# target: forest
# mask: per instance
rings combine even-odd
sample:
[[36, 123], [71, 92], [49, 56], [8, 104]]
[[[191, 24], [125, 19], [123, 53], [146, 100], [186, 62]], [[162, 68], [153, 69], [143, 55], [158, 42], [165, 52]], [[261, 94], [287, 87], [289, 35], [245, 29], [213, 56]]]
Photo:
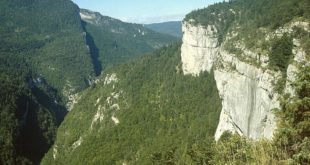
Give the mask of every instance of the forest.
[[[55, 144], [59, 153], [56, 160], [53, 159], [53, 149], [50, 150], [43, 160], [41, 164], [65, 164], [69, 163], [78, 164], [120, 164], [124, 162], [131, 164], [169, 164], [174, 163], [179, 164], [183, 162], [189, 164], [196, 161], [194, 155], [191, 154], [196, 147], [212, 141], [218, 121], [221, 108], [221, 103], [212, 73], [202, 73], [200, 77], [184, 76], [181, 69], [180, 48], [180, 44], [176, 44], [161, 49], [141, 58], [116, 67], [105, 72], [105, 76], [116, 74], [119, 81], [108, 85], [104, 85], [104, 81], [91, 87], [81, 94], [81, 100], [68, 115], [64, 123], [60, 126]], [[120, 93], [119, 98], [111, 101], [115, 105], [110, 105], [106, 100], [115, 93]], [[98, 112], [104, 116], [101, 122], [93, 124], [94, 117]], [[75, 149], [72, 149], [72, 144], [83, 138], [81, 145]], [[119, 125], [114, 123], [111, 117], [117, 117], [119, 121]], [[102, 112], [95, 107], [104, 107]], [[119, 110], [112, 108], [119, 105]]]
[[65, 85], [67, 80], [71, 81], [73, 86], [78, 90], [87, 87], [83, 80], [93, 74], [92, 66], [82, 35], [82, 27], [80, 23], [80, 19], [76, 13], [80, 9], [70, 1], [66, 1], [58, 0], [54, 1], [42, 0], [31, 0], [27, 1], [17, 0], [1, 0], [0, 5], [0, 82], [1, 89], [0, 104], [0, 113], [1, 117], [0, 126], [0, 164], [38, 164], [45, 153], [53, 143], [56, 135], [56, 129], [59, 125], [67, 112], [63, 100], [62, 90]]
[[[196, 10], [188, 14], [184, 20], [194, 25], [208, 26], [214, 24], [218, 31], [218, 39], [230, 53], [234, 53], [238, 59], [243, 51], [234, 45], [241, 40], [247, 48], [268, 55], [268, 65], [265, 69], [280, 72], [282, 78], [275, 84], [275, 91], [280, 94], [280, 108], [273, 110], [278, 119], [278, 127], [272, 140], [254, 140], [226, 131], [218, 141], [214, 141], [214, 134], [218, 124], [223, 102], [217, 89], [213, 71], [201, 73], [197, 76], [184, 75], [182, 70], [181, 53], [181, 43], [168, 44], [180, 40], [144, 29], [149, 35], [141, 34], [142, 25], [125, 23], [100, 15], [101, 23], [111, 21], [108, 30], [81, 19], [79, 7], [69, 0], [0, 0], [0, 148], [0, 164], [82, 164], [156, 164], [160, 165], [189, 164], [310, 164], [310, 65], [303, 65], [292, 86], [296, 89], [294, 95], [286, 94], [284, 90], [287, 77], [286, 71], [293, 58], [294, 38], [300, 39], [300, 47], [306, 52], [306, 58], [310, 60], [310, 33], [301, 28], [294, 28], [290, 34], [286, 33], [266, 41], [263, 32], [272, 32], [294, 20], [310, 22], [310, 0], [304, 0], [233, 0], [212, 5], [207, 8]], [[66, 105], [71, 94], [75, 94], [76, 103], [69, 113]], [[238, 32], [237, 36], [229, 41], [225, 40], [234, 31]], [[117, 33], [115, 29], [127, 29], [123, 34]], [[251, 65], [260, 66], [260, 62], [248, 61]], [[140, 36], [135, 33], [138, 29]]]

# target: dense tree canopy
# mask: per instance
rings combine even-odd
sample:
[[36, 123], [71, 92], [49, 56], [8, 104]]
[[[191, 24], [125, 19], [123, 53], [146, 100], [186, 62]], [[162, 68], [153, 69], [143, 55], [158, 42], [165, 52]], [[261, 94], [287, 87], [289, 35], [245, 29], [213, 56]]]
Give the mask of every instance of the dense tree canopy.
[[[201, 73], [200, 77], [184, 76], [181, 70], [180, 51], [180, 45], [173, 45], [157, 51], [150, 55], [109, 70], [106, 75], [116, 74], [119, 81], [105, 86], [103, 82], [98, 84], [82, 93], [81, 100], [69, 114], [64, 122], [59, 129], [55, 145], [58, 151], [57, 159], [53, 159], [54, 148], [53, 147], [45, 157], [42, 163], [47, 164], [55, 163], [58, 164], [116, 164], [126, 162], [136, 164], [163, 164], [171, 162], [181, 163], [186, 162], [188, 163], [197, 161], [191, 158], [190, 148], [206, 142], [213, 137], [218, 121], [221, 108], [221, 103], [212, 73]], [[102, 107], [106, 110], [102, 112], [103, 120], [93, 125], [94, 116], [100, 114]], [[111, 94], [118, 93], [122, 91], [118, 99], [109, 106]], [[83, 139], [80, 146], [75, 149], [71, 149], [79, 139]], [[115, 125], [111, 117], [117, 117], [119, 120], [119, 124]], [[112, 110], [117, 104], [121, 108], [118, 110]]]
[[66, 110], [62, 101], [62, 89], [69, 80], [72, 86], [77, 90], [86, 87], [84, 80], [93, 74], [92, 65], [88, 51], [84, 41], [81, 23], [78, 13], [78, 7], [68, 0], [58, 0], [54, 1], [48, 0], [0, 0], [0, 7], [0, 94], [0, 113], [1, 117], [0, 126], [0, 164], [38, 164], [44, 154], [52, 144], [55, 138], [56, 131], [56, 127], [63, 120]]

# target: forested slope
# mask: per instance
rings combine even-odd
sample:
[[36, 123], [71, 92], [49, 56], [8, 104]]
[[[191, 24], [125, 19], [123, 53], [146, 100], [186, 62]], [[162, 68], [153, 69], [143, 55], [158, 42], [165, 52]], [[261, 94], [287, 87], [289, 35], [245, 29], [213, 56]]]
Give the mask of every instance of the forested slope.
[[[139, 55], [153, 50], [176, 40], [171, 37], [167, 37], [149, 30], [145, 30], [141, 25], [128, 24], [106, 17], [102, 20], [111, 21], [111, 26], [100, 28], [81, 21], [80, 10], [71, 0], [0, 0], [0, 74], [1, 90], [0, 107], [1, 121], [0, 130], [1, 134], [0, 143], [0, 164], [37, 164], [54, 141], [56, 129], [63, 120], [71, 103], [76, 99], [73, 95], [89, 86], [96, 75], [100, 75], [101, 71], [109, 65], [119, 64]], [[113, 28], [128, 29], [128, 33], [123, 35], [113, 34]], [[133, 30], [139, 34], [139, 39], [135, 40]]]
[[[233, 36], [234, 40], [230, 39], [234, 42], [243, 41], [248, 49], [266, 49], [270, 43], [263, 42], [260, 40], [264, 40], [264, 33], [269, 32], [281, 27], [294, 20], [302, 21], [305, 20], [310, 19], [310, 2], [307, 0], [301, 0], [297, 1], [291, 0], [262, 0], [258, 1], [244, 0], [231, 0], [228, 2], [221, 2], [203, 9], [193, 11], [187, 15], [184, 21], [191, 22], [192, 24], [205, 26], [214, 24], [218, 31], [218, 37], [220, 42], [223, 42], [227, 36], [231, 36], [231, 31], [237, 32], [238, 36]], [[238, 51], [238, 50], [235, 46], [231, 46], [230, 51]], [[305, 49], [309, 52], [308, 46], [304, 45]], [[228, 43], [228, 45], [232, 45], [232, 43]]]
[[133, 58], [141, 56], [153, 51], [165, 45], [178, 41], [179, 39], [175, 37], [159, 33], [146, 28], [142, 25], [138, 24], [127, 23], [107, 16], [103, 16], [99, 13], [84, 9], [81, 9], [80, 12], [81, 17], [84, 22], [83, 25], [88, 37], [87, 39], [89, 43], [90, 48], [94, 56], [97, 57], [98, 63], [97, 71], [103, 70], [108, 67], [114, 66], [125, 62]]
[[[196, 76], [183, 75], [180, 53], [180, 44], [170, 45], [149, 54], [145, 54], [178, 39], [160, 35], [139, 25], [129, 24], [85, 10], [81, 10], [69, 0], [0, 0], [0, 151], [0, 164], [38, 164], [45, 153], [42, 164], [197, 164], [310, 164], [309, 90], [310, 74], [308, 61], [310, 56], [309, 34], [310, 2], [306, 0], [263, 0], [259, 1], [245, 0], [232, 0], [228, 2], [215, 4], [207, 8], [195, 11], [187, 15], [184, 21], [203, 29], [214, 30], [210, 25], [216, 27], [218, 41], [233, 58], [252, 67], [279, 73], [280, 80], [274, 83], [275, 89], [281, 96], [281, 106], [274, 110], [278, 118], [278, 128], [272, 141], [261, 140], [255, 141], [226, 131], [217, 143], [213, 140], [223, 102], [217, 89], [213, 70], [209, 73], [202, 72]], [[298, 70], [295, 77], [295, 81], [290, 84], [295, 91], [285, 95], [286, 79], [293, 75], [286, 75], [290, 64], [294, 64]], [[69, 96], [79, 91], [74, 98], [75, 103], [72, 110], [61, 124], [67, 112], [65, 106]], [[294, 57], [299, 51], [304, 62], [300, 67]], [[225, 71], [236, 73], [236, 64], [228, 67], [223, 65], [218, 67], [227, 67]], [[245, 50], [256, 52], [258, 56], [245, 57]], [[144, 54], [142, 58], [127, 61]], [[260, 81], [255, 77], [252, 81]], [[297, 26], [290, 26], [297, 22]], [[57, 139], [53, 145], [57, 132]]]
[[221, 105], [212, 74], [203, 74], [199, 77], [183, 76], [180, 66], [180, 45], [173, 45], [154, 52], [147, 56], [108, 70], [95, 84], [79, 96], [79, 101], [68, 115], [58, 131], [56, 142], [45, 157], [42, 164], [126, 164], [162, 164], [175, 162], [182, 163], [189, 163], [197, 161], [191, 154], [198, 145], [209, 141], [212, 137], [217, 125]]
[[0, 0], [0, 84], [1, 88], [0, 107], [1, 122], [0, 127], [0, 164], [27, 164], [38, 163], [44, 154], [52, 144], [54, 140], [57, 126], [63, 119], [67, 111], [64, 106], [65, 102], [63, 93], [66, 86], [70, 85], [70, 90], [80, 90], [88, 85], [84, 81], [94, 75], [90, 55], [85, 43], [78, 7], [68, 0]]

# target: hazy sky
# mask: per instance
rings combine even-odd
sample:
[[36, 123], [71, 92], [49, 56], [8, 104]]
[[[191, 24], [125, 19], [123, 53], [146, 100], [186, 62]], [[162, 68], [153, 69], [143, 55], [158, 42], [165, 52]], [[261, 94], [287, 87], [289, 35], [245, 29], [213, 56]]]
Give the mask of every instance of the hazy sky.
[[123, 20], [123, 21], [139, 23], [151, 23], [168, 21], [177, 20], [182, 20], [185, 15], [191, 11], [195, 9], [207, 7], [207, 6], [216, 2], [220, 2], [224, 0], [74, 0], [72, 1], [78, 4], [80, 8], [84, 8], [100, 12], [101, 14], [109, 16]]

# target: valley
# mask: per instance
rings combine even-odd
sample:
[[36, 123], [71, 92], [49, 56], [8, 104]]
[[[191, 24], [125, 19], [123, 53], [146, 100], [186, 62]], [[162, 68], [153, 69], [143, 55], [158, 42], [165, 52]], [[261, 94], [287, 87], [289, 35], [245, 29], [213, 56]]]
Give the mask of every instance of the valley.
[[0, 6], [0, 164], [41, 164], [45, 165], [90, 164], [257, 164], [310, 164], [310, 121], [309, 117], [310, 97], [310, 2], [306, 0], [263, 0], [259, 1], [241, 0], [233, 0], [215, 3], [205, 8], [194, 10], [187, 14], [183, 20], [149, 24], [128, 23], [87, 9], [82, 9], [70, 0], [1, 0]]
[[[109, 29], [115, 28], [127, 30], [122, 34], [102, 29], [96, 25], [82, 21], [80, 15], [80, 9], [75, 4], [68, 0], [59, 0], [55, 1], [47, 0], [33, 0], [25, 2], [19, 0], [9, 1], [3, 0], [1, 4], [0, 53], [1, 101], [1, 122], [0, 129], [1, 135], [0, 164], [38, 164], [44, 155], [54, 142], [57, 128], [62, 122], [76, 100], [77, 94], [92, 84], [96, 77], [100, 75], [103, 70], [114, 65], [122, 63], [137, 56], [141, 56], [167, 44], [177, 41], [176, 38], [162, 35], [144, 28], [140, 25], [126, 23], [113, 19], [110, 23]], [[98, 19], [104, 22], [112, 19], [97, 14]], [[133, 43], [135, 33], [141, 35]], [[146, 34], [142, 36], [142, 31]], [[129, 35], [133, 36], [127, 39]]]

